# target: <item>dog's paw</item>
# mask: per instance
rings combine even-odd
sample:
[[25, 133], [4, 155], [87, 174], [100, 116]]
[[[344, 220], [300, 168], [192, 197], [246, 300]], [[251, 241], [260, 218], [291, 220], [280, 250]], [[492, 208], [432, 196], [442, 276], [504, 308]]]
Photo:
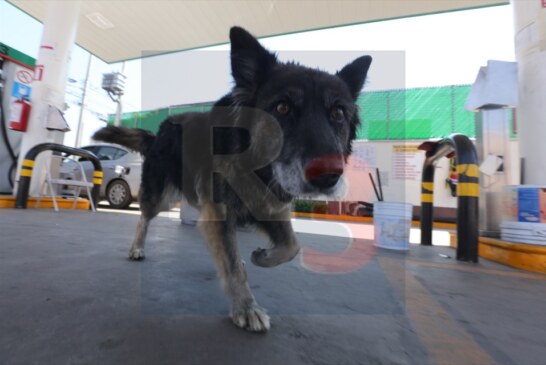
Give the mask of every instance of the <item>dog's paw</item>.
[[233, 311], [231, 316], [233, 321], [235, 325], [246, 330], [254, 332], [267, 332], [270, 328], [270, 318], [264, 309], [254, 303], [249, 307], [236, 310]]
[[131, 249], [128, 256], [129, 260], [138, 261], [143, 260], [145, 257], [144, 253], [144, 249]]
[[289, 247], [275, 247], [271, 249], [265, 249], [259, 248], [253, 251], [251, 256], [251, 260], [254, 265], [262, 267], [273, 267], [292, 260], [299, 252], [299, 246], [293, 246]]

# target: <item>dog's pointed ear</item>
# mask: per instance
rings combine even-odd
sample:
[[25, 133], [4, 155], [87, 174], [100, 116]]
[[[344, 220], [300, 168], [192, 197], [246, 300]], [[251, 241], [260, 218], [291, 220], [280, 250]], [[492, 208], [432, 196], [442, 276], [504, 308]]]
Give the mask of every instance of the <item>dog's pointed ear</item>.
[[336, 75], [342, 79], [348, 86], [352, 96], [356, 100], [358, 96], [364, 85], [367, 75], [370, 66], [372, 61], [372, 56], [363, 56], [358, 58], [341, 69]]
[[263, 81], [268, 73], [277, 61], [276, 56], [268, 51], [259, 43], [257, 39], [241, 27], [232, 27], [230, 31], [231, 51], [231, 62], [232, 74], [237, 86], [246, 87], [251, 87], [256, 85]]

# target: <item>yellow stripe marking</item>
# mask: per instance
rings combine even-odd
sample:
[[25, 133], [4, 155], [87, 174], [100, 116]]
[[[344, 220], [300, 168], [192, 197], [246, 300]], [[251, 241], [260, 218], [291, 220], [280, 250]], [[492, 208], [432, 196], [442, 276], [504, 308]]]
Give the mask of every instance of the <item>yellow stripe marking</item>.
[[[409, 271], [401, 271], [400, 260], [389, 258], [379, 258], [379, 263], [391, 285], [398, 292], [400, 297], [405, 299], [405, 308], [407, 317], [415, 330], [417, 337], [425, 347], [431, 358], [431, 363], [440, 364], [469, 364], [492, 365], [498, 363], [474, 339], [464, 326], [450, 315], [448, 311], [442, 307], [436, 299], [416, 277]], [[405, 275], [405, 280], [400, 280], [400, 274]]]
[[479, 170], [477, 165], [475, 164], [460, 164], [456, 166], [456, 171], [458, 174], [462, 174], [467, 176], [470, 177], [474, 177], [479, 178]]
[[35, 163], [35, 161], [34, 160], [24, 159], [22, 164], [23, 166], [33, 168]]
[[432, 182], [423, 182], [422, 184], [422, 188], [429, 191], [433, 191], [434, 189], [434, 183]]
[[22, 169], [20, 173], [20, 176], [27, 177], [31, 177], [32, 175], [32, 171], [33, 173], [32, 169]]
[[101, 171], [94, 171], [93, 177], [103, 177], [103, 172]]
[[457, 196], [474, 197], [479, 197], [479, 184], [477, 183], [461, 183], [460, 181], [457, 185]]
[[433, 203], [433, 194], [428, 194], [424, 193], [422, 194], [421, 195], [421, 202], [424, 203]]
[[102, 183], [102, 178], [94, 178], [93, 180], [93, 184], [97, 185], [101, 185]]
[[[512, 277], [542, 281], [546, 281], [546, 275], [535, 274], [531, 273], [525, 273], [512, 270], [507, 270], [491, 269], [481, 268], [470, 266], [461, 266], [454, 264], [441, 264], [429, 262], [417, 261], [406, 261], [413, 265], [425, 267], [429, 267], [438, 269], [451, 270], [461, 271], [466, 272], [481, 273], [499, 276]], [[482, 236], [479, 241], [483, 240]]]

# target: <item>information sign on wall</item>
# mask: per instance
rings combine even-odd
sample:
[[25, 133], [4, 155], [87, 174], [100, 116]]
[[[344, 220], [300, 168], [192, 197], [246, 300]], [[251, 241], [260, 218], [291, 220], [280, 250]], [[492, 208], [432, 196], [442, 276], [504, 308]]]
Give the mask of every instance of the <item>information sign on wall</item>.
[[407, 180], [418, 181], [421, 179], [421, 175], [424, 159], [424, 152], [419, 150], [417, 144], [399, 144], [397, 145], [393, 145], [392, 162], [392, 179], [399, 180]]

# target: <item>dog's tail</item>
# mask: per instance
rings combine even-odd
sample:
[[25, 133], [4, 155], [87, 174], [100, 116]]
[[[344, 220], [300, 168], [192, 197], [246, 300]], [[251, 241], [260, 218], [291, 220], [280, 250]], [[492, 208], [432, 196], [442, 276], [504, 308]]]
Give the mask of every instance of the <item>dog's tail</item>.
[[97, 131], [92, 137], [94, 140], [118, 144], [126, 147], [130, 149], [141, 153], [142, 155], [146, 155], [155, 140], [155, 135], [150, 132], [143, 129], [112, 126], [107, 126]]

